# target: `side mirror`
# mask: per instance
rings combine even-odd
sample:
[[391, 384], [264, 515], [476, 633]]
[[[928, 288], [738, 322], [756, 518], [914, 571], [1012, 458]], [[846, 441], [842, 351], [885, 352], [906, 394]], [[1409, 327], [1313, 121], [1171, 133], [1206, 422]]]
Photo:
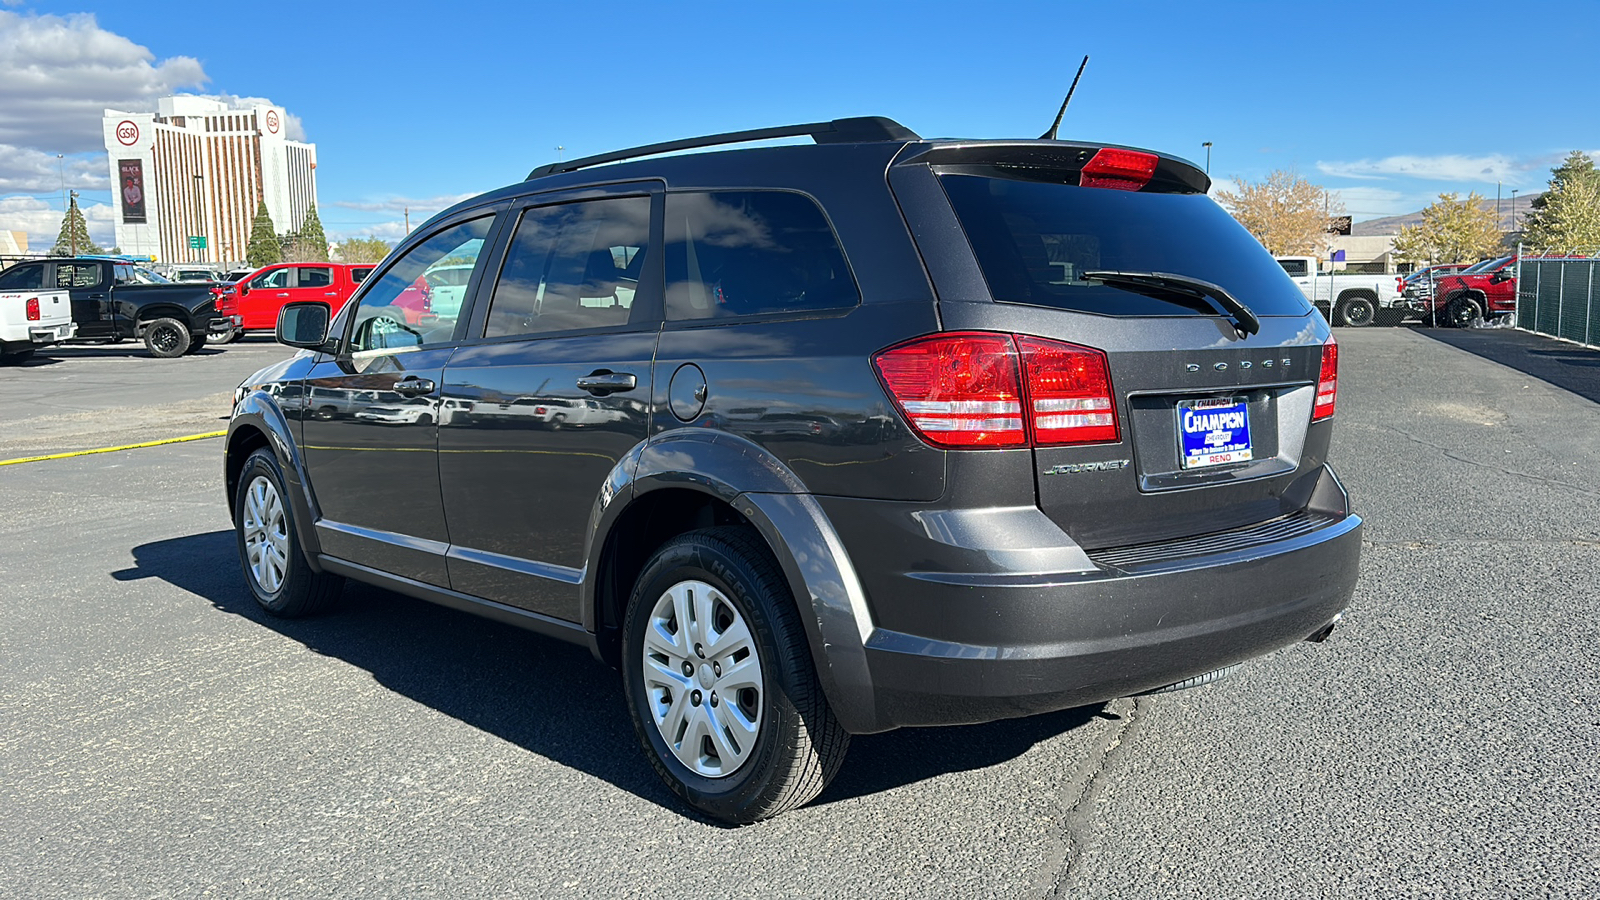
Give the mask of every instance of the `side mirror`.
[[249, 287], [247, 282], [242, 281], [237, 285], [238, 295], [243, 296], [249, 293]]
[[287, 303], [280, 311], [276, 328], [276, 341], [289, 346], [307, 349], [318, 349], [324, 346], [328, 339], [331, 311], [328, 304], [315, 301]]

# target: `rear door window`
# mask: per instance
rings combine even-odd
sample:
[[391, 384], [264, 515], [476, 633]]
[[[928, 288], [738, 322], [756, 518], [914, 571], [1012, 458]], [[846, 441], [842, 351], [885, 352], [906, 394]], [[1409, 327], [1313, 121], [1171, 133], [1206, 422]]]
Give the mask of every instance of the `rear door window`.
[[17, 266], [0, 276], [0, 290], [38, 290], [44, 287], [44, 268], [43, 264]]
[[1088, 188], [1053, 181], [1036, 172], [1026, 177], [1008, 168], [940, 173], [940, 179], [965, 230], [995, 300], [1113, 316], [1170, 316], [1219, 314], [1209, 304], [1175, 294], [1140, 292], [1083, 277], [1085, 272], [1104, 271], [1169, 273], [1219, 284], [1261, 316], [1302, 316], [1311, 310], [1306, 298], [1261, 244], [1210, 198], [1201, 194], [1154, 193]]
[[100, 285], [101, 277], [101, 266], [97, 263], [57, 263], [56, 268], [56, 285], [57, 289], [90, 288]]
[[666, 199], [666, 311], [668, 320], [718, 319], [759, 314], [806, 313], [855, 307], [860, 301], [860, 294], [832, 228], [816, 202], [802, 194], [779, 191], [672, 192]]

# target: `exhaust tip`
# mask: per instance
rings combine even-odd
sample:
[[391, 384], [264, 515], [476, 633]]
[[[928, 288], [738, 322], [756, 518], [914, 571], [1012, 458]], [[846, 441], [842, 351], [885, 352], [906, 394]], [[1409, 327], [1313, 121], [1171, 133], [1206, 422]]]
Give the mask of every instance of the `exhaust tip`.
[[1337, 615], [1324, 626], [1304, 639], [1309, 642], [1319, 643], [1323, 642], [1327, 639], [1341, 619], [1343, 614], [1341, 613]]

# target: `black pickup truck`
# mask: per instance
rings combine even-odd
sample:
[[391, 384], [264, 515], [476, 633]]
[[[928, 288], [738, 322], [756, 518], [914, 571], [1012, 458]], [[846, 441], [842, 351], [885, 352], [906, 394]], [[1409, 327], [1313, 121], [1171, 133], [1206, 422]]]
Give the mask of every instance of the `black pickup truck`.
[[0, 290], [58, 289], [70, 291], [73, 322], [77, 324], [76, 342], [115, 342], [129, 338], [142, 339], [153, 357], [174, 358], [203, 348], [208, 330], [225, 328], [229, 321], [216, 313], [216, 295], [211, 284], [176, 284], [153, 272], [129, 262], [113, 258], [79, 257], [27, 261], [0, 272]]

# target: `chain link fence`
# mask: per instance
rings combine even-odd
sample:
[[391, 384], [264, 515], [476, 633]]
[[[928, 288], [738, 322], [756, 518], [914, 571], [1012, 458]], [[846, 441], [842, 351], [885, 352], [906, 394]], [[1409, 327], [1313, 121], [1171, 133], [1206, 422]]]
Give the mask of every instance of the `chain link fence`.
[[1518, 328], [1600, 349], [1600, 259], [1576, 257], [1539, 257], [1522, 255], [1519, 260], [1516, 324]]

